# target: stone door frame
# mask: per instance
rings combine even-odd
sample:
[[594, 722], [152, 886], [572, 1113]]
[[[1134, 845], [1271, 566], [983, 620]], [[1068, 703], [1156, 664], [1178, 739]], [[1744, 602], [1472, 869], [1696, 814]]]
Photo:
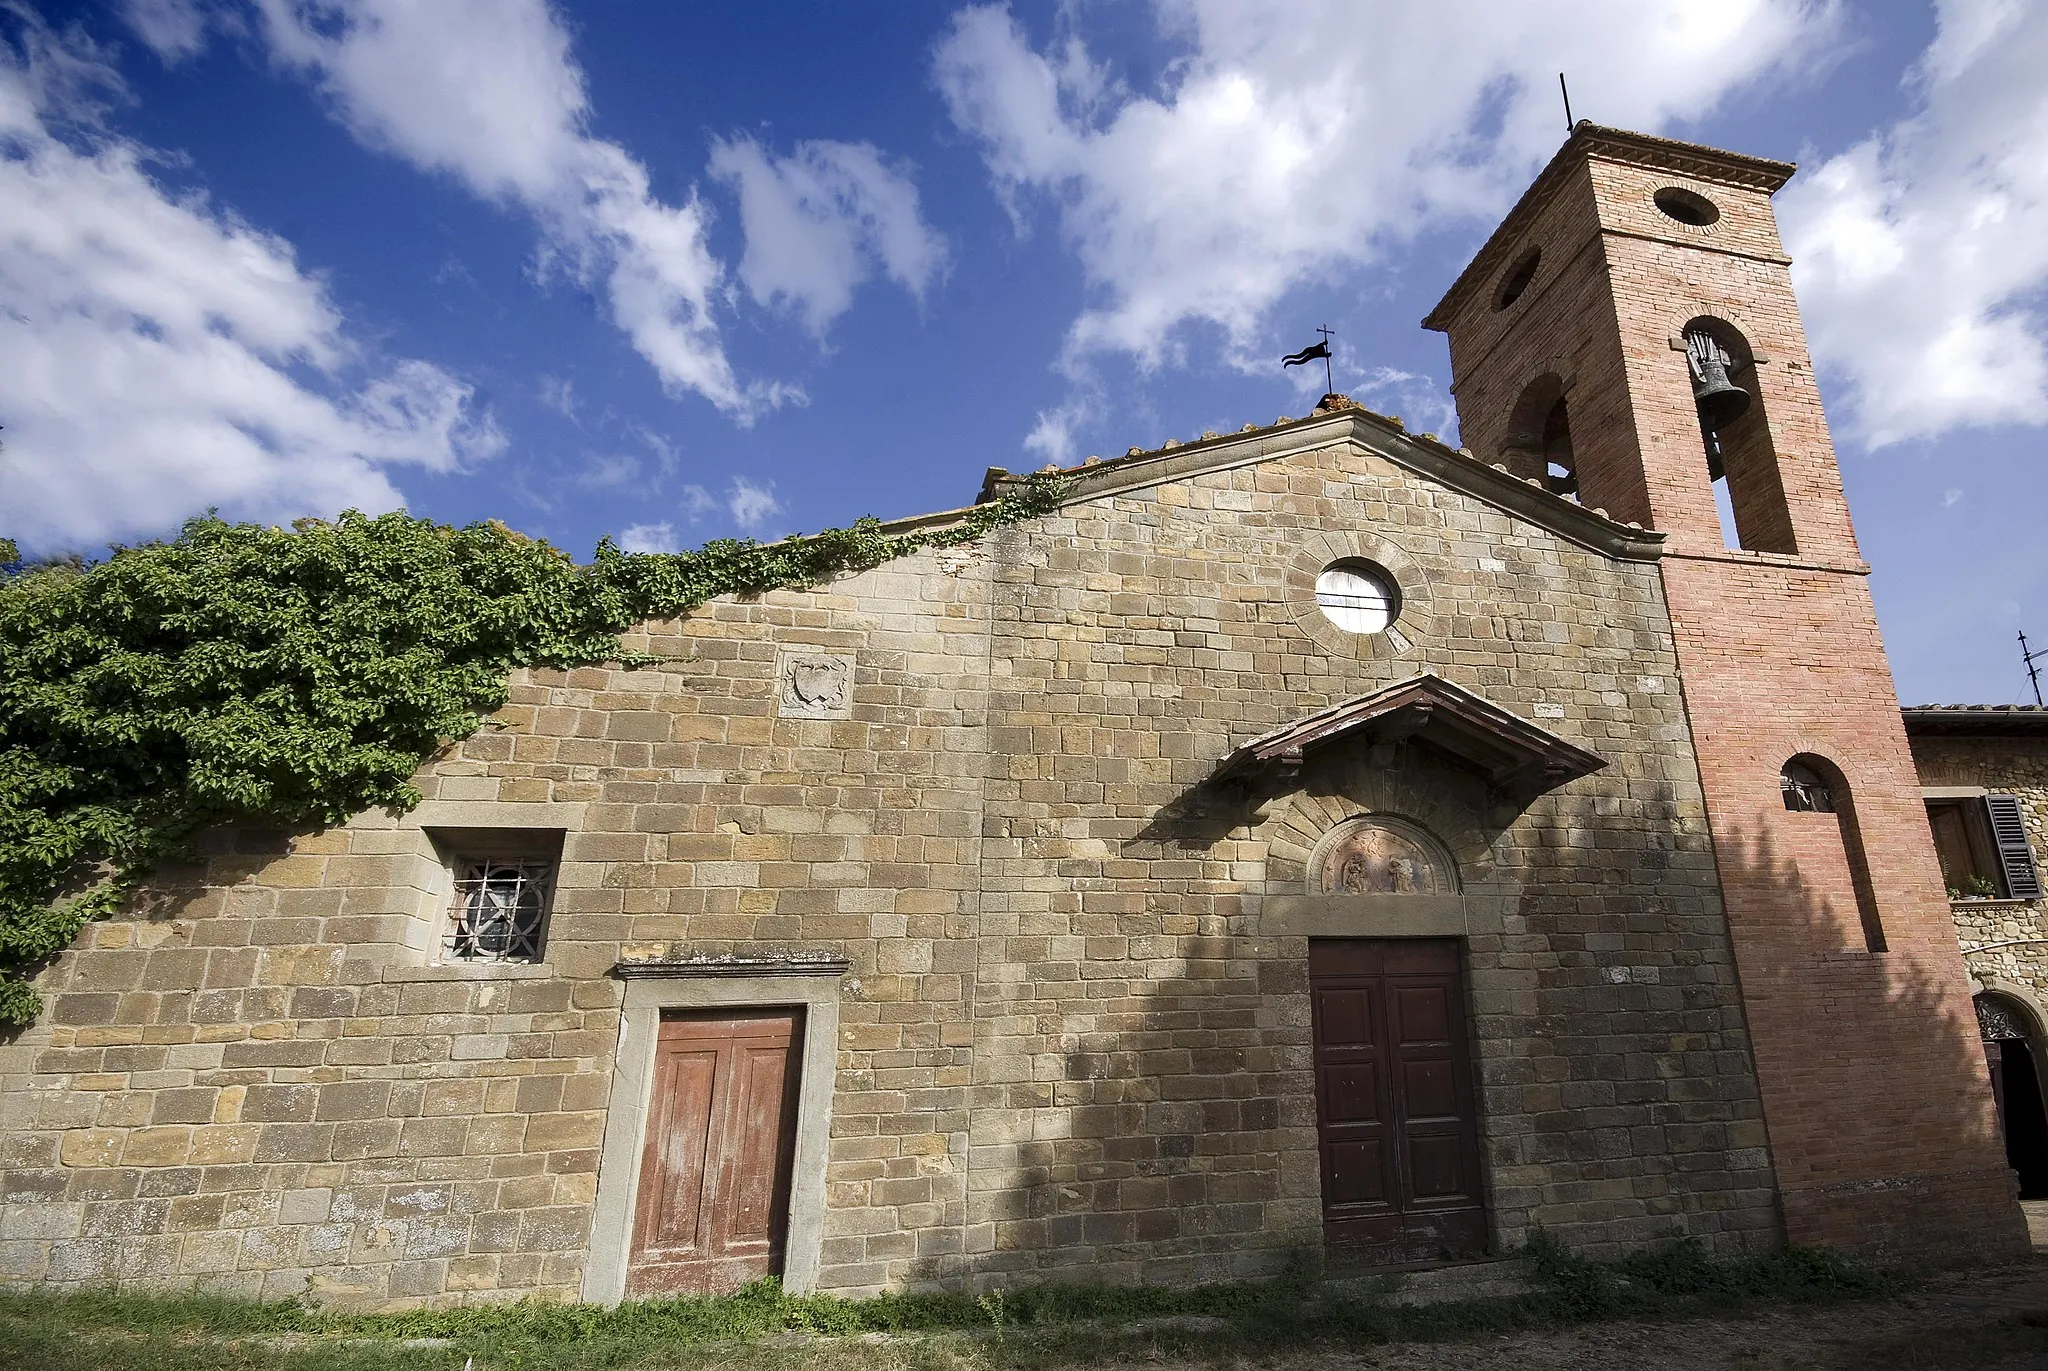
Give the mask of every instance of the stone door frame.
[[784, 1251], [783, 1287], [792, 1293], [807, 1293], [817, 1281], [822, 1257], [831, 1107], [835, 1084], [841, 976], [850, 968], [845, 960], [807, 961], [621, 963], [613, 972], [626, 982], [594, 1207], [590, 1251], [580, 1295], [585, 1302], [613, 1305], [624, 1299], [660, 1018], [663, 1010], [800, 1008], [804, 1015], [795, 1140]]

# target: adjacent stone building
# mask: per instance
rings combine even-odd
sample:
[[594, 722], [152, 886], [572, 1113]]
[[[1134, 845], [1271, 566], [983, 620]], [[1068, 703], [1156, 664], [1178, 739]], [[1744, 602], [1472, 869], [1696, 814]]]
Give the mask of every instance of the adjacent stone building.
[[[822, 586], [716, 603], [632, 637], [661, 666], [518, 673], [505, 711], [421, 772], [422, 807], [313, 834], [224, 833], [130, 916], [96, 926], [43, 976], [47, 1018], [0, 1051], [0, 1277], [17, 1282], [180, 1284], [371, 1303], [722, 1289], [767, 1272], [800, 1289], [971, 1288], [1068, 1277], [1176, 1282], [1256, 1276], [1306, 1248], [1377, 1266], [1502, 1253], [1540, 1224], [1578, 1249], [1612, 1253], [1683, 1234], [1725, 1255], [1806, 1240], [1905, 1258], [2023, 1246], [1962, 965], [1769, 211], [1783, 165], [1582, 125], [1431, 318], [1450, 332], [1466, 451], [1330, 395], [1309, 415], [1080, 466], [1058, 512]], [[1741, 548], [1712, 528], [1712, 470], [1734, 483]], [[1710, 463], [1698, 416], [1711, 401], [1721, 426]], [[1747, 403], [1702, 388], [1708, 362]]]
[[2048, 1198], [2048, 1112], [2044, 1112], [2040, 1069], [2048, 1062], [2048, 909], [2036, 854], [2048, 851], [2048, 711], [2036, 706], [1921, 706], [1903, 712], [1950, 900], [1956, 932], [1972, 980], [1979, 1025], [1998, 1103], [2008, 1160], [2019, 1178], [2023, 1199]]

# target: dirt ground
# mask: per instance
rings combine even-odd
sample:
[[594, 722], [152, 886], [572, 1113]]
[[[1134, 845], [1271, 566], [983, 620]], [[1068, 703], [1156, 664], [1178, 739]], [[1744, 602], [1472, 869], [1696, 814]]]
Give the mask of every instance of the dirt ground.
[[1277, 1371], [1344, 1371], [1369, 1367], [1384, 1371], [1644, 1371], [1834, 1371], [1838, 1368], [1896, 1368], [1900, 1371], [1994, 1368], [1998, 1371], [2048, 1371], [2048, 1253], [2038, 1248], [2033, 1259], [2015, 1265], [1927, 1277], [1908, 1295], [1892, 1300], [1810, 1309], [1787, 1307], [1729, 1318], [1653, 1323], [1605, 1323], [1567, 1330], [1511, 1334], [1475, 1341], [1385, 1345], [1353, 1353], [1328, 1351], [1266, 1363]]

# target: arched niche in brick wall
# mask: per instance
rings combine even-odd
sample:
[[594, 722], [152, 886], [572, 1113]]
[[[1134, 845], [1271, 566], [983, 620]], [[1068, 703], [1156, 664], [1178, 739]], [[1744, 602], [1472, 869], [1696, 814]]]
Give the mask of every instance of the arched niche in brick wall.
[[1787, 759], [1779, 771], [1780, 793], [1785, 811], [1784, 827], [1801, 875], [1818, 894], [1842, 897], [1856, 911], [1863, 951], [1887, 951], [1886, 937], [1874, 892], [1850, 783], [1841, 768], [1820, 753], [1804, 752]]

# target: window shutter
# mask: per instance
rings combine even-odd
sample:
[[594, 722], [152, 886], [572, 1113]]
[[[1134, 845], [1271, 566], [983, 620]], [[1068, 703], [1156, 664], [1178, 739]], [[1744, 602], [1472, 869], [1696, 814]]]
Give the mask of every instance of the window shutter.
[[2016, 899], [2040, 899], [2043, 893], [2039, 874], [2027, 840], [2021, 810], [2016, 796], [2003, 794], [1992, 794], [1985, 797], [1986, 810], [2005, 877], [2009, 897]]

